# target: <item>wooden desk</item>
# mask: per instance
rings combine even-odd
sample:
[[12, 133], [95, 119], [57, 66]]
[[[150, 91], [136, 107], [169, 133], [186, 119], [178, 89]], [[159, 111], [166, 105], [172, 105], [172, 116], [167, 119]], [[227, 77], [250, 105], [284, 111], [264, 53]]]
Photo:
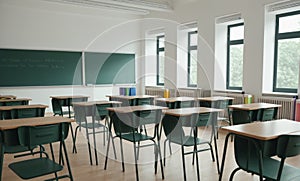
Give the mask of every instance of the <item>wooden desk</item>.
[[[190, 108], [170, 109], [164, 111], [165, 115], [163, 119], [169, 121], [174, 121], [174, 124], [179, 122], [181, 124], [180, 120], [182, 120], [187, 119], [185, 118], [194, 114], [199, 114], [212, 113], [210, 118], [212, 126], [212, 134], [214, 139], [215, 151], [216, 158], [217, 162], [217, 168], [219, 173], [219, 166], [218, 151], [216, 139], [215, 130], [215, 125], [217, 122], [218, 113], [224, 111], [221, 109], [210, 108], [204, 107], [192, 107]], [[195, 129], [196, 131], [194, 136], [197, 136], [197, 129]], [[193, 120], [196, 121], [198, 120]]]
[[261, 116], [259, 115], [259, 111], [265, 109], [274, 108], [274, 114], [273, 118], [275, 119], [278, 111], [278, 108], [282, 106], [281, 105], [268, 103], [252, 103], [248, 104], [242, 104], [232, 105], [228, 106], [229, 109], [234, 110], [248, 111], [249, 112], [250, 120], [254, 121], [261, 120]]
[[17, 105], [28, 105], [29, 103], [29, 101], [33, 100], [29, 98], [20, 98], [16, 99], [16, 98], [14, 99], [0, 99], [0, 106], [4, 106]]
[[221, 165], [219, 181], [221, 181], [225, 163], [225, 159], [227, 150], [228, 140], [231, 134], [244, 136], [250, 138], [254, 139], [252, 140], [268, 141], [276, 139], [281, 135], [287, 134], [300, 131], [300, 123], [298, 122], [292, 121], [294, 120], [280, 119], [282, 120], [277, 120], [265, 122], [256, 122], [245, 124], [230, 126], [222, 127], [221, 129], [228, 132], [227, 137], [226, 135], [225, 142], [223, 152], [222, 163]]
[[132, 106], [143, 105], [147, 104], [152, 105], [154, 104], [154, 98], [157, 96], [147, 95], [138, 95], [132, 96], [114, 95], [107, 95], [105, 96], [110, 98], [108, 99], [111, 101], [118, 101], [122, 102], [122, 106]]
[[150, 105], [140, 105], [138, 106], [133, 106], [119, 107], [115, 107], [107, 108], [107, 110], [114, 112], [124, 113], [128, 113], [136, 111], [140, 111], [155, 110], [162, 110], [160, 109], [164, 110], [169, 108], [166, 107]]
[[[88, 148], [90, 160], [90, 164], [92, 165], [93, 164], [92, 159], [90, 141], [89, 134], [90, 134], [87, 129], [92, 128], [93, 133], [94, 151], [96, 163], [96, 165], [98, 165], [97, 146], [96, 142], [95, 129], [95, 117], [100, 117], [101, 119], [105, 118], [106, 119], [108, 115], [108, 110], [107, 112], [106, 108], [111, 107], [120, 106], [122, 102], [114, 101], [107, 101], [103, 100], [105, 101], [97, 101], [81, 102], [77, 102], [73, 103], [73, 104], [75, 115], [76, 122], [78, 123], [78, 126], [75, 131], [75, 136], [73, 142], [73, 153], [77, 153], [76, 146], [75, 144], [76, 140], [77, 129], [81, 127], [82, 125], [80, 124], [84, 124], [86, 129], [86, 135], [88, 142]], [[103, 141], [105, 144], [105, 131], [107, 131], [107, 127], [106, 126], [106, 121], [104, 126], [101, 123], [97, 124], [99, 128], [100, 126], [106, 129], [106, 130], [102, 131], [104, 133], [103, 137]], [[92, 125], [94, 126], [88, 126], [87, 117], [91, 116], [92, 120]], [[100, 109], [96, 107], [100, 105], [105, 107], [101, 107], [101, 111]]]
[[7, 106], [0, 106], [0, 118], [3, 119], [11, 119], [18, 118], [18, 111], [22, 110], [26, 111], [26, 109], [37, 109], [39, 116], [43, 117], [45, 113], [45, 109], [48, 108], [48, 105], [36, 104], [33, 104], [29, 105], [25, 105]]
[[[71, 112], [72, 103], [75, 102], [80, 102], [87, 101], [89, 97], [90, 96], [78, 95], [67, 95], [63, 96], [51, 96], [49, 97], [55, 100], [53, 101], [58, 101], [58, 103], [60, 106], [62, 111], [62, 106], [63, 108], [64, 106], [68, 108], [68, 112], [69, 118], [71, 118], [71, 114], [72, 110]], [[62, 112], [61, 110], [61, 114], [63, 114], [63, 110]], [[53, 107], [53, 102], [52, 105]]]
[[[195, 100], [195, 98], [191, 97], [174, 97], [170, 98], [159, 98], [155, 99], [156, 103], [156, 105], [165, 106], [171, 109], [180, 108], [182, 108], [182, 106], [178, 105], [177, 107], [176, 103], [192, 102], [190, 101], [194, 102]], [[195, 106], [195, 104], [192, 106], [191, 107]]]
[[232, 105], [228, 106], [229, 108], [234, 109], [244, 110], [249, 111], [261, 109], [273, 108], [277, 108], [282, 106], [281, 105], [268, 103], [252, 103], [248, 104], [242, 104]]
[[229, 102], [228, 105], [231, 105], [233, 100], [235, 99], [231, 97], [217, 96], [213, 96], [211, 97], [200, 97], [196, 99], [199, 101], [199, 105], [202, 107], [209, 107], [216, 108], [220, 108], [220, 102], [223, 101], [227, 101]]
[[0, 95], [0, 99], [16, 99], [16, 96], [12, 95]]
[[[0, 145], [1, 143], [0, 150], [0, 180], [2, 179], [2, 175], [3, 165], [4, 158], [5, 148], [7, 144], [11, 146], [12, 146], [11, 143], [6, 142], [7, 140], [12, 141], [12, 139], [14, 143], [18, 142], [18, 133], [17, 129], [20, 127], [25, 126], [41, 126], [54, 124], [69, 123], [73, 122], [74, 120], [68, 118], [58, 117], [37, 117], [33, 118], [15, 119], [4, 120], [0, 121], [0, 128], [1, 136]], [[69, 172], [71, 171], [70, 169]]]

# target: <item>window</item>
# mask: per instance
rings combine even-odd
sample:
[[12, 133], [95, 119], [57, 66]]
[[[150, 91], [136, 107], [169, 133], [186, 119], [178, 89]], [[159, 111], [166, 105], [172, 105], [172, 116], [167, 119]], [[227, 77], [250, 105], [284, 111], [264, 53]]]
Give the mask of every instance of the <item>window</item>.
[[299, 67], [300, 53], [300, 11], [292, 12], [281, 14], [276, 15], [275, 40], [274, 68], [273, 91], [275, 92], [279, 92], [296, 93], [298, 88]]
[[164, 35], [159, 35], [161, 36], [157, 36], [156, 50], [157, 62], [157, 85], [164, 85], [164, 67], [165, 61], [164, 63], [165, 51], [165, 39]]
[[190, 31], [192, 32], [188, 32], [188, 63], [187, 68], [188, 66], [188, 87], [196, 87], [197, 85], [197, 38], [198, 34], [197, 31]]
[[227, 89], [238, 90], [242, 90], [243, 72], [243, 50], [244, 44], [243, 45], [244, 34], [244, 25], [243, 23], [239, 23], [237, 24], [229, 25], [227, 31], [227, 70], [226, 83], [226, 87]]

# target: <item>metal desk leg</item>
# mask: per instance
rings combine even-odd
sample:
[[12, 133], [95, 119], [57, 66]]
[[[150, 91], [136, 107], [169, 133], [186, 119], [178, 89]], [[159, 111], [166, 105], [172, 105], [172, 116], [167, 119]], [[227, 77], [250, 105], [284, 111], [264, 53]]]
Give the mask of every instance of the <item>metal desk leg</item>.
[[220, 170], [219, 161], [218, 152], [217, 139], [215, 133], [214, 134], [214, 138], [215, 152], [216, 156], [217, 168], [219, 174], [220, 174]]
[[225, 142], [223, 150], [223, 153], [221, 166], [219, 174], [219, 181], [222, 181], [222, 177], [224, 169], [225, 162], [226, 152], [227, 152], [228, 140], [231, 134], [230, 132], [229, 135], [228, 133], [225, 139]]
[[4, 147], [3, 143], [0, 143], [1, 144], [0, 147], [0, 155], [1, 153], [0, 158], [0, 181], [2, 180], [2, 175], [3, 167], [4, 153]]

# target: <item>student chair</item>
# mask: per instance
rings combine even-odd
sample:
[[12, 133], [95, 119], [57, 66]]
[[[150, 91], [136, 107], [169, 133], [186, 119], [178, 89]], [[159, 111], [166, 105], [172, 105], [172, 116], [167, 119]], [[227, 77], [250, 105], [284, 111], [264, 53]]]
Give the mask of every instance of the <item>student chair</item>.
[[[18, 175], [21, 179], [30, 179], [50, 174], [54, 174], [53, 180], [56, 180], [67, 177], [73, 180], [73, 178], [67, 153], [66, 146], [64, 141], [68, 135], [69, 123], [63, 123], [59, 124], [33, 127], [35, 126], [22, 127], [18, 128], [17, 133], [18, 131], [18, 138], [21, 145], [30, 149], [31, 149], [39, 145], [49, 144], [51, 152], [51, 158], [45, 150], [41, 150], [33, 153], [34, 154], [42, 154], [43, 156], [28, 159], [21, 161], [16, 162], [9, 164], [9, 168]], [[64, 154], [68, 169], [68, 174], [58, 176], [56, 173], [63, 170], [63, 166], [55, 161], [52, 144], [52, 143], [56, 142], [60, 142], [63, 146], [63, 150], [59, 150], [64, 152]]]
[[[282, 135], [276, 140], [278, 145], [274, 147], [275, 153], [280, 159], [275, 158], [268, 155], [264, 149], [268, 147], [269, 145], [266, 147], [263, 141], [259, 141], [249, 138], [241, 136], [236, 136], [234, 142], [234, 149], [235, 159], [238, 166], [230, 175], [230, 180], [233, 180], [234, 175], [237, 171], [242, 170], [260, 176], [260, 180], [293, 181], [300, 180], [300, 169], [286, 163], [285, 162], [286, 158], [295, 156], [300, 154], [300, 135]], [[261, 151], [261, 156], [259, 151]]]
[[[207, 113], [205, 114], [194, 114], [189, 116], [179, 117], [174, 117], [170, 115], [165, 115], [162, 121], [162, 125], [166, 138], [167, 138], [164, 143], [164, 163], [165, 165], [166, 151], [166, 141], [176, 144], [181, 146], [182, 162], [183, 168], [184, 180], [187, 180], [186, 176], [185, 159], [185, 155], [193, 154], [193, 159], [192, 164], [194, 164], [194, 159], [196, 155], [197, 173], [198, 180], [200, 180], [199, 166], [198, 159], [198, 152], [210, 150], [211, 152], [212, 159], [214, 162], [214, 157], [213, 150], [211, 144], [211, 139], [209, 140], [203, 139], [198, 136], [198, 127], [204, 126], [211, 125], [210, 114], [212, 113]], [[202, 145], [204, 144], [208, 144], [210, 148], [197, 149], [197, 145]], [[185, 147], [194, 147], [193, 151], [189, 152], [185, 152]], [[189, 135], [184, 129], [184, 127], [190, 127]], [[213, 132], [210, 137], [212, 138]]]
[[[141, 111], [136, 111], [128, 113], [120, 113], [110, 112], [111, 116], [110, 130], [113, 125], [115, 135], [112, 139], [119, 138], [120, 140], [120, 144], [122, 164], [122, 171], [125, 172], [123, 149], [123, 140], [133, 143], [134, 157], [135, 161], [136, 175], [136, 180], [139, 180], [138, 167], [138, 149], [142, 147], [154, 146], [155, 160], [155, 175], [157, 172], [158, 156], [159, 156], [161, 167], [162, 179], [164, 179], [164, 175], [162, 163], [162, 160], [159, 140], [160, 142], [159, 125], [161, 120], [162, 110], [145, 110]], [[153, 133], [147, 135], [140, 132], [139, 129], [142, 125], [154, 126], [154, 130]], [[108, 143], [105, 164], [104, 168], [106, 171], [108, 158], [110, 141]], [[137, 143], [147, 142], [148, 141], [153, 142], [153, 144], [137, 145]], [[110, 140], [110, 136], [109, 139]]]
[[[171, 109], [177, 109], [182, 108], [195, 107], [195, 102], [194, 100], [192, 101], [177, 101], [173, 104], [170, 104], [169, 107]], [[171, 155], [172, 153], [171, 142], [169, 142], [169, 151]], [[165, 142], [167, 141], [166, 139]], [[163, 106], [162, 104], [161, 106]], [[174, 106], [171, 106], [172, 105]]]
[[[57, 116], [63, 116], [67, 115], [70, 119], [74, 113], [71, 109], [71, 107], [73, 108], [72, 102], [87, 102], [88, 98], [89, 97], [81, 97], [79, 98], [71, 98], [64, 100], [53, 98], [51, 99], [53, 114], [53, 116], [59, 115]], [[73, 153], [76, 152], [75, 138], [73, 128], [71, 124], [70, 128], [73, 142]], [[64, 111], [63, 108], [64, 106], [68, 106], [68, 111]]]
[[[93, 137], [94, 149], [96, 165], [98, 165], [97, 146], [96, 135], [100, 133], [103, 133], [103, 144], [105, 145], [106, 140], [105, 139], [106, 134], [108, 134], [107, 122], [109, 121], [108, 112], [105, 108], [112, 107], [112, 104], [108, 103], [108, 104], [95, 105], [87, 107], [78, 106], [74, 106], [75, 118], [77, 125], [75, 132], [73, 143], [73, 153], [77, 153], [76, 145], [76, 141], [78, 132], [81, 128], [85, 128], [86, 137], [88, 141], [88, 148], [90, 160], [90, 164], [92, 165], [93, 164], [92, 159], [91, 147], [90, 142], [90, 134]], [[88, 121], [88, 117], [90, 117], [92, 121]], [[101, 123], [100, 120], [104, 120], [104, 124]], [[113, 144], [115, 156], [116, 156], [114, 144]]]
[[[18, 144], [18, 142], [19, 142], [17, 138], [11, 138], [10, 143], [13, 143], [12, 146], [8, 145], [5, 149], [5, 153], [13, 154], [17, 153], [22, 153], [22, 154], [16, 155], [14, 155], [15, 158], [28, 155], [32, 153], [34, 148], [35, 147], [29, 148]], [[26, 118], [35, 117], [44, 117], [45, 109], [46, 108], [32, 108], [28, 109], [17, 109], [13, 115], [13, 118], [16, 119]], [[16, 133], [16, 130], [12, 130], [9, 132]], [[41, 146], [40, 149], [43, 149]], [[24, 153], [21, 152], [26, 152]], [[29, 150], [29, 154], [28, 152]]]

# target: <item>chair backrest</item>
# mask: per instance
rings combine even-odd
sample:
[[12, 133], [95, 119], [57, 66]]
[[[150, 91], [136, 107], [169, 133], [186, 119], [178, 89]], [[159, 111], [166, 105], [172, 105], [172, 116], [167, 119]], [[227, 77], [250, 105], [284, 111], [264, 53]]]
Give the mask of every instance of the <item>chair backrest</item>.
[[231, 114], [232, 114], [232, 124], [235, 125], [249, 123], [251, 122], [250, 118], [249, 113], [248, 111], [238, 110], [233, 110]]
[[27, 103], [23, 101], [8, 101], [10, 102], [6, 102], [5, 105], [8, 106], [22, 105], [27, 105], [23, 103]]
[[267, 109], [262, 109], [261, 111], [261, 115], [259, 119], [259, 120], [263, 121], [267, 121], [272, 120], [275, 118], [275, 108], [269, 108]]
[[153, 105], [153, 98], [149, 97], [150, 98], [136, 98], [135, 101], [134, 105]]
[[77, 122], [80, 126], [82, 122], [86, 122], [86, 115], [85, 108], [81, 106], [77, 106], [75, 105], [73, 106], [74, 114], [74, 118], [76, 122]]
[[194, 107], [195, 101], [193, 100], [189, 101], [176, 101], [174, 107], [175, 109], [180, 108], [195, 107], [195, 105]]
[[164, 101], [156, 101], [155, 105], [157, 106], [168, 107], [169, 109], [173, 109], [171, 106], [171, 104], [168, 104]]
[[259, 162], [259, 158], [257, 154], [257, 150], [254, 144], [251, 140], [246, 137], [235, 135], [234, 140], [234, 154], [237, 165], [241, 168], [245, 170], [246, 170], [250, 169], [251, 166], [256, 165], [257, 165], [258, 168]]
[[232, 105], [232, 100], [222, 100], [218, 101], [218, 107], [216, 107], [220, 109], [224, 109], [228, 108], [229, 105]]
[[130, 113], [117, 113], [113, 112], [111, 115], [111, 120], [113, 124], [114, 130], [117, 135], [123, 133], [133, 132], [133, 131], [138, 129], [141, 125], [155, 124], [157, 125], [160, 123], [161, 119], [162, 110], [156, 110], [137, 111]]
[[76, 98], [72, 98], [68, 100], [70, 101], [69, 105], [72, 105], [73, 102], [87, 102], [88, 101], [88, 97], [80, 97]]
[[[191, 121], [196, 119], [191, 118], [191, 116], [186, 116], [178, 118], [179, 117], [174, 118], [173, 116], [169, 115], [165, 115], [162, 120], [162, 127], [164, 131], [165, 135], [168, 139], [177, 138], [183, 137], [185, 134], [182, 126], [184, 125], [187, 126], [194, 124], [194, 120], [192, 123]], [[173, 120], [176, 119], [177, 119], [177, 121]]]
[[131, 125], [132, 119], [132, 114], [125, 113], [121, 113], [111, 112], [109, 113], [110, 117], [110, 121], [113, 122], [110, 124], [113, 124], [114, 131], [116, 135], [119, 135], [123, 133], [129, 133], [133, 131], [133, 129], [137, 130], [137, 129], [132, 127]]
[[18, 128], [18, 134], [19, 140], [21, 145], [30, 148], [32, 148], [36, 146], [65, 140], [67, 138], [69, 127], [69, 123], [61, 123], [59, 124], [48, 125], [42, 126], [26, 126]]
[[197, 115], [197, 119], [196, 126], [199, 127], [204, 126], [208, 126], [212, 124], [212, 119], [211, 121], [212, 117], [212, 113], [205, 113], [203, 114], [199, 114]]
[[29, 108], [27, 109], [17, 109], [17, 113], [14, 118], [23, 118], [38, 117], [44, 117], [45, 113], [45, 108]]
[[282, 135], [278, 138], [277, 145], [277, 156], [281, 158], [283, 158], [295, 156], [300, 154], [300, 135]]
[[104, 119], [107, 115], [108, 117], [109, 111], [107, 109], [108, 107], [112, 107], [113, 105], [110, 103], [106, 103], [108, 104], [102, 104], [96, 105], [97, 116], [98, 116], [102, 119]]
[[52, 110], [54, 114], [54, 115], [58, 115], [63, 116], [63, 112], [62, 107], [60, 103], [60, 100], [52, 98], [51, 102], [52, 104]]
[[161, 121], [162, 110], [158, 109], [159, 110], [140, 111], [134, 112], [134, 121], [136, 126], [152, 124], [159, 124]]
[[209, 101], [204, 101], [200, 100], [199, 102], [199, 106], [202, 107], [211, 107], [216, 108], [214, 103], [213, 103]]

